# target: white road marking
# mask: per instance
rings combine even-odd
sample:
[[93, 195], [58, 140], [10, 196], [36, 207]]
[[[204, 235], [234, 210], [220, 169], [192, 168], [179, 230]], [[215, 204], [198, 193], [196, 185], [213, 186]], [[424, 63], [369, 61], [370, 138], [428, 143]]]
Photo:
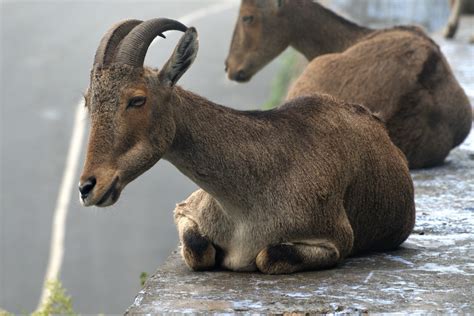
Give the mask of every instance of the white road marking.
[[188, 26], [195, 21], [203, 18], [207, 16], [216, 14], [221, 12], [232, 8], [239, 4], [239, 0], [228, 0], [224, 1], [220, 0], [219, 3], [213, 5], [208, 7], [204, 7], [179, 18], [178, 21]]
[[[66, 221], [72, 192], [76, 190], [76, 186], [74, 180], [78, 170], [78, 165], [83, 144], [86, 125], [86, 114], [83, 101], [80, 101], [76, 108], [73, 130], [69, 146], [66, 163], [54, 213], [51, 238], [49, 259], [42, 292], [37, 309], [39, 312], [47, 301], [51, 293], [46, 287], [48, 281], [58, 280], [63, 262], [66, 227]], [[238, 0], [227, 0], [195, 11], [177, 19], [184, 24], [189, 24], [197, 20], [232, 8], [238, 4]]]
[[45, 276], [45, 280], [38, 308], [39, 311], [46, 302], [51, 293], [46, 287], [46, 283], [51, 280], [57, 280], [62, 266], [64, 251], [64, 244], [66, 225], [66, 220], [72, 192], [76, 187], [74, 181], [76, 174], [83, 142], [86, 123], [84, 105], [84, 101], [77, 103], [72, 135], [69, 146], [66, 163], [54, 213], [51, 239], [49, 260]]

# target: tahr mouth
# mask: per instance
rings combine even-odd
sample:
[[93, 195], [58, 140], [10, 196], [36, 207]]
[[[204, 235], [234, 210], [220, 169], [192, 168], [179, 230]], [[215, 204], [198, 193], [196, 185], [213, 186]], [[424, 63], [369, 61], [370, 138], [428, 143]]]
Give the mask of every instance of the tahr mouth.
[[250, 81], [252, 77], [251, 76], [247, 76], [245, 77], [239, 77], [232, 79], [235, 81], [239, 83], [245, 83]]
[[117, 176], [113, 181], [107, 190], [95, 205], [99, 207], [104, 207], [109, 206], [113, 204], [117, 201], [118, 198], [120, 193], [117, 187], [117, 185], [119, 181], [119, 177]]
[[227, 75], [230, 80], [242, 83], [250, 81], [255, 73], [249, 70], [250, 68], [244, 68], [248, 70], [246, 70], [242, 69], [238, 71], [227, 69]]

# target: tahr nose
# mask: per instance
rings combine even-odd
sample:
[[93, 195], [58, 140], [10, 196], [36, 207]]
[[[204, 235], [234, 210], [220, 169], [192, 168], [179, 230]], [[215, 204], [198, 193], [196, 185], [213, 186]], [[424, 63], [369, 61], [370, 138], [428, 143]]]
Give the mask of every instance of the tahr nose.
[[235, 78], [235, 80], [238, 81], [246, 81], [247, 79], [247, 75], [245, 71], [244, 70], [240, 70], [236, 73]]
[[92, 191], [96, 184], [96, 179], [95, 177], [91, 177], [84, 182], [83, 183], [79, 183], [79, 189], [81, 196], [82, 199], [86, 199], [88, 196]]

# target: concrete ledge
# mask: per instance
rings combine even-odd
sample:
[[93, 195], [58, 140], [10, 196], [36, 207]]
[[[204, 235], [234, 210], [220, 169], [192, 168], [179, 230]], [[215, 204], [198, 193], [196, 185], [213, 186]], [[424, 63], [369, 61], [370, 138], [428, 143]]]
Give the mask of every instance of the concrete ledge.
[[[235, 273], [222, 271], [201, 273], [191, 272], [176, 251], [167, 261], [147, 282], [127, 312], [129, 314], [178, 312], [176, 313], [289, 313], [293, 312], [306, 313], [347, 312], [354, 313], [377, 312], [401, 312], [474, 313], [473, 299], [474, 292], [474, 131], [461, 147], [452, 152], [444, 166], [434, 169], [412, 172], [416, 190], [417, 220], [415, 231], [401, 249], [390, 253], [378, 253], [349, 259], [336, 269], [283, 276], [269, 276], [256, 273]], [[467, 27], [468, 31], [461, 32], [459, 41], [449, 41], [436, 37], [448, 59], [457, 77], [474, 104], [474, 75], [472, 64], [474, 45], [467, 45], [464, 39], [470, 31]]]
[[199, 273], [190, 271], [176, 251], [160, 269], [150, 278], [129, 309], [127, 314], [148, 313], [199, 313], [235, 313], [239, 312], [260, 313], [311, 313], [344, 312], [358, 313], [373, 312], [424, 312], [465, 313], [474, 312], [472, 303], [474, 278], [474, 163], [474, 135], [472, 134], [464, 146], [451, 154], [446, 165], [435, 169], [413, 172], [417, 197], [417, 222], [415, 231], [401, 249], [388, 253], [376, 253], [349, 259], [336, 269], [282, 276], [269, 276], [256, 273], [236, 273], [223, 271]]

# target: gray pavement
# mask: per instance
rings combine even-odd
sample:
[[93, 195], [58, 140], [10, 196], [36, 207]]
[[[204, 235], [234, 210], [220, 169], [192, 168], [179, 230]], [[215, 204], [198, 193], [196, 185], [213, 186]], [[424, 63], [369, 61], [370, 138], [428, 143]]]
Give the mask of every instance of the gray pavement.
[[[149, 18], [162, 16], [177, 18], [221, 0], [190, 1], [180, 0], [129, 1], [3, 1], [1, 5], [1, 117], [0, 263], [0, 307], [12, 312], [25, 312], [34, 309], [39, 298], [48, 259], [52, 219], [69, 143], [75, 107], [87, 85], [94, 52], [103, 33], [114, 23], [125, 18]], [[128, 186], [117, 205], [107, 209], [86, 209], [81, 207], [74, 191], [67, 221], [65, 256], [61, 277], [64, 286], [72, 296], [75, 310], [81, 313], [122, 313], [140, 287], [139, 275], [143, 271], [151, 272], [163, 262], [178, 242], [172, 216], [173, 206], [194, 190], [195, 186], [168, 163], [160, 162], [151, 170]], [[214, 101], [241, 109], [259, 108], [269, 94], [271, 80], [278, 67], [278, 62], [272, 64], [246, 85], [232, 84], [225, 78], [224, 63], [237, 11], [237, 7], [197, 20], [193, 25], [197, 27], [200, 37], [201, 48], [195, 63], [181, 81], [181, 85]], [[170, 33], [167, 40], [163, 40], [150, 49], [146, 62], [159, 68], [171, 53], [179, 35]]]

